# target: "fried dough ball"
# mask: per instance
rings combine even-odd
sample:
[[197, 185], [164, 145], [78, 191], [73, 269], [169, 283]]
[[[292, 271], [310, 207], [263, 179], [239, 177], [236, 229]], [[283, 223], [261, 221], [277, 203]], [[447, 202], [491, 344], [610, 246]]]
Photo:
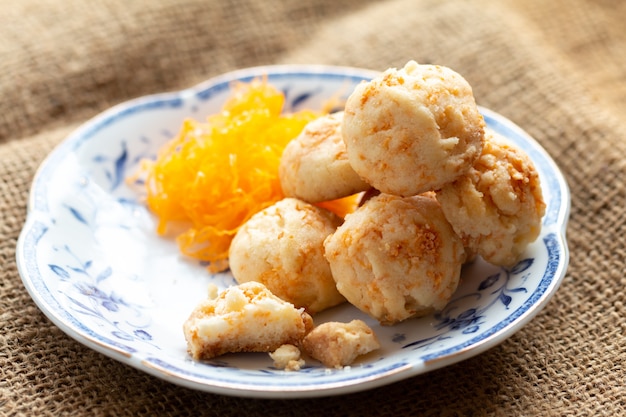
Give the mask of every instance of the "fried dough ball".
[[344, 224], [324, 242], [325, 255], [328, 260], [339, 291], [350, 303], [385, 325], [390, 325], [417, 316], [443, 309], [458, 286], [461, 268], [465, 255], [463, 244], [444, 216], [439, 204], [431, 194], [403, 198], [383, 193], [370, 199], [353, 213], [346, 216]]
[[346, 102], [342, 130], [349, 161], [353, 168], [363, 179], [381, 192], [403, 196], [410, 196], [437, 189], [467, 172], [482, 151], [485, 122], [477, 107], [471, 87], [463, 77], [449, 68], [432, 65], [419, 65], [414, 61], [410, 61], [401, 69], [390, 68], [369, 82], [359, 84]]
[[299, 344], [303, 338], [313, 327], [312, 318], [302, 309], [297, 309], [292, 304], [282, 300], [274, 295], [261, 283], [249, 282], [225, 290], [213, 298], [209, 297], [197, 306], [183, 325], [183, 329], [189, 352], [195, 360], [208, 359], [227, 353], [242, 352], [271, 352], [286, 344]]
[[252, 216], [239, 230], [232, 241], [229, 252], [229, 261], [232, 274], [238, 283], [257, 281], [267, 286], [270, 291], [279, 297], [299, 307], [305, 307], [308, 313], [313, 314], [345, 301], [336, 288], [328, 263], [324, 257], [323, 240], [341, 224], [342, 220], [332, 212], [294, 198], [286, 198]]
[[367, 189], [369, 185], [362, 180], [352, 168], [347, 158], [346, 151], [341, 132], [341, 125], [344, 112], [339, 112], [323, 116], [309, 123], [298, 137], [288, 143], [282, 155], [279, 168], [279, 176], [282, 189], [286, 196], [299, 198], [305, 201], [313, 203], [333, 200], [348, 196]]
[[339, 368], [352, 364], [358, 356], [363, 355], [380, 348], [380, 344], [376, 336], [370, 327], [366, 323], [361, 320], [353, 320], [349, 323], [331, 322], [320, 324], [308, 333], [303, 340], [302, 345], [303, 349], [307, 354], [323, 363], [326, 367], [333, 368]]
[[532, 162], [524, 152], [505, 142], [501, 136], [488, 128], [486, 135], [486, 140], [481, 156], [467, 174], [437, 192], [437, 197], [447, 218], [470, 252], [476, 253], [492, 264], [504, 266], [512, 266], [518, 261], [526, 247], [538, 237], [541, 227], [541, 220], [545, 212], [545, 207], [538, 174]]

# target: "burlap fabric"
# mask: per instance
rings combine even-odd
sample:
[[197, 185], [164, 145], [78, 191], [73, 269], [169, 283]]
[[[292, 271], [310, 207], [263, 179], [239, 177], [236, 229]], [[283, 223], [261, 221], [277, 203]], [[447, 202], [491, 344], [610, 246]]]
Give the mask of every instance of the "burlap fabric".
[[[626, 1], [478, 0], [474, 1], [394, 0], [381, 2], [353, 0], [285, 1], [238, 0], [226, 1], [176, 0], [141, 1], [1, 0], [0, 5], [0, 324], [0, 413], [7, 415], [263, 415], [392, 416], [417, 415], [444, 416], [521, 415], [626, 416], [626, 324], [623, 289], [626, 283], [626, 30]], [[478, 102], [514, 120], [538, 140], [560, 165], [572, 189], [572, 208], [568, 234], [571, 253], [571, 266], [557, 295], [531, 323], [502, 344], [470, 360], [382, 388], [339, 397], [287, 401], [232, 398], [185, 389], [154, 378], [86, 348], [61, 332], [38, 310], [23, 287], [15, 265], [15, 244], [24, 220], [30, 180], [44, 157], [83, 121], [114, 104], [139, 95], [184, 88], [224, 71], [260, 64], [291, 63], [323, 63], [383, 69], [404, 64], [408, 59], [450, 66], [469, 79]]]

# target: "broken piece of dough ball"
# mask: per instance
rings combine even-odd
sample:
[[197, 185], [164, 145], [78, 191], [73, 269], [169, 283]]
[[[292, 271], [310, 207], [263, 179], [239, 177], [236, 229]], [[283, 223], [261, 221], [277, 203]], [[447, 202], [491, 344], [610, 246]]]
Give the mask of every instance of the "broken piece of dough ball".
[[436, 199], [430, 194], [404, 198], [387, 194], [381, 194], [372, 198], [354, 212], [346, 216], [344, 224], [325, 240], [325, 255], [329, 262], [339, 290], [351, 304], [378, 320], [382, 325], [390, 325], [417, 316], [443, 309], [458, 286], [461, 268], [466, 256], [463, 245], [444, 216]]
[[312, 318], [302, 309], [295, 308], [292, 304], [282, 300], [274, 295], [262, 283], [250, 282], [226, 289], [215, 298], [209, 298], [201, 302], [182, 325], [189, 352], [195, 360], [208, 359], [227, 353], [242, 352], [270, 352], [285, 344], [299, 344], [308, 331], [313, 327]]
[[324, 323], [319, 325], [309, 332], [302, 342], [303, 349], [307, 354], [323, 363], [326, 367], [339, 368], [352, 364], [358, 356], [366, 354], [380, 348], [380, 344], [376, 336], [369, 326], [364, 322], [360, 320], [353, 320], [348, 323], [330, 322]]
[[343, 117], [343, 111], [323, 116], [307, 124], [300, 135], [288, 143], [282, 154], [279, 169], [279, 176], [282, 189], [286, 196], [298, 198], [311, 203], [323, 202], [342, 198], [368, 189], [369, 185], [360, 178], [352, 168], [348, 160], [341, 132], [341, 125]]
[[467, 174], [438, 191], [437, 197], [447, 218], [470, 252], [474, 252], [490, 263], [503, 266], [512, 266], [518, 261], [526, 247], [538, 237], [541, 227], [541, 220], [545, 212], [545, 205], [542, 194], [539, 176], [532, 162], [524, 152], [505, 142], [503, 138], [488, 128], [486, 135], [486, 140], [481, 156]]
[[437, 189], [464, 174], [479, 156], [483, 145], [485, 122], [476, 105], [471, 86], [462, 76], [447, 67], [432, 65], [420, 65], [410, 60], [401, 70], [391, 68], [369, 82], [359, 84], [346, 102], [342, 130], [349, 160], [352, 167], [363, 179], [381, 192], [403, 196], [410, 196]]
[[290, 344], [286, 344], [281, 346], [273, 352], [268, 352], [274, 363], [274, 368], [281, 369], [288, 371], [298, 371], [305, 365], [305, 361], [301, 357], [301, 352], [298, 347]]
[[238, 283], [257, 281], [263, 283], [274, 294], [298, 307], [304, 307], [310, 315], [346, 301], [337, 290], [328, 263], [324, 257], [323, 240], [341, 224], [342, 219], [331, 212], [295, 198], [286, 198], [255, 214], [239, 229], [230, 246], [229, 255], [230, 268], [234, 277]]

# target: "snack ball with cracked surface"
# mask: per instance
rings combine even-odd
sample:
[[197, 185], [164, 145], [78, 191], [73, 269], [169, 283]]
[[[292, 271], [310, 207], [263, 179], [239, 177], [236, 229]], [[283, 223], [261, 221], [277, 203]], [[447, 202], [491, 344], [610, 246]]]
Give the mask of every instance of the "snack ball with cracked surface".
[[391, 68], [372, 80], [358, 85], [346, 102], [342, 130], [349, 161], [353, 168], [363, 179], [381, 192], [403, 196], [410, 196], [437, 189], [464, 174], [479, 156], [483, 145], [485, 122], [477, 107], [471, 87], [463, 77], [447, 67], [432, 65], [420, 65], [410, 60], [401, 70]]
[[298, 198], [308, 202], [314, 203], [339, 199], [366, 190], [370, 187], [352, 168], [348, 160], [341, 130], [341, 125], [343, 118], [343, 111], [331, 114], [325, 115], [308, 123], [299, 136], [288, 143], [281, 157], [279, 169], [279, 176], [282, 189], [286, 196]]
[[408, 197], [400, 197], [383, 193], [370, 199], [354, 212], [346, 216], [344, 223], [324, 241], [325, 255], [328, 260], [339, 291], [352, 304], [384, 325], [388, 325], [443, 309], [457, 288], [465, 255], [463, 244], [446, 219], [437, 201], [431, 194]]
[[262, 283], [250, 282], [228, 288], [219, 294], [214, 293], [197, 305], [182, 326], [189, 353], [195, 360], [208, 359], [227, 353], [242, 352], [270, 352], [285, 344], [299, 344], [303, 338], [314, 326], [311, 316], [302, 309], [297, 309], [292, 304], [282, 300], [270, 292]]
[[480, 255], [488, 262], [496, 265], [511, 266], [517, 262], [527, 246], [537, 238], [541, 229], [541, 220], [545, 212], [545, 207], [538, 173], [526, 153], [505, 141], [502, 137], [491, 129], [487, 129], [485, 144], [481, 155], [467, 174], [452, 183], [446, 185], [436, 193], [444, 213], [470, 252]]
[[331, 212], [295, 198], [286, 198], [257, 213], [241, 226], [231, 244], [229, 252], [230, 267], [235, 280], [239, 283], [251, 281], [261, 282], [274, 294], [298, 307], [304, 307], [310, 315], [345, 301], [336, 288], [328, 263], [324, 257], [323, 240], [342, 223], [342, 219]]

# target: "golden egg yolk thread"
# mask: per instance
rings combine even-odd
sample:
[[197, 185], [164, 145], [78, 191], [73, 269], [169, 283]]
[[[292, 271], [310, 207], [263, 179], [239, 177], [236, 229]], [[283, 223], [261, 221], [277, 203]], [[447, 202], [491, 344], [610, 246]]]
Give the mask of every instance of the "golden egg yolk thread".
[[[177, 136], [162, 147], [154, 161], [143, 161], [140, 170], [145, 178], [146, 204], [158, 218], [157, 233], [163, 235], [176, 225], [184, 224], [189, 227], [177, 236], [177, 242], [184, 255], [207, 262], [210, 272], [218, 272], [227, 268], [228, 249], [233, 238], [240, 226], [254, 214], [284, 198], [278, 175], [278, 168], [283, 150], [289, 141], [296, 137], [309, 122], [320, 116], [321, 112], [305, 110], [283, 115], [285, 99], [283, 94], [264, 80], [254, 80], [249, 83], [233, 84], [233, 93], [218, 113], [209, 116], [205, 123], [189, 119], [185, 120]], [[342, 216], [355, 209], [354, 197], [321, 204]]]

